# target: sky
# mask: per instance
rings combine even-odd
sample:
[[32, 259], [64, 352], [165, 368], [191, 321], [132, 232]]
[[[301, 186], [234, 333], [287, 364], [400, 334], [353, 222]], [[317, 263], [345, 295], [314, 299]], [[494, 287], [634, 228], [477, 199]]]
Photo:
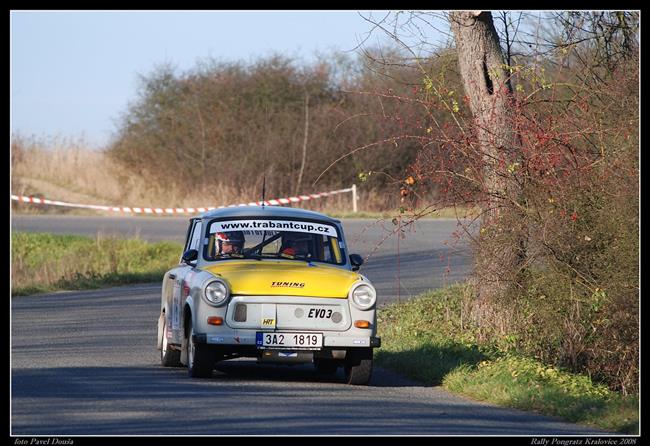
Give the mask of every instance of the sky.
[[[28, 137], [47, 138], [53, 137], [82, 139], [92, 148], [102, 148], [114, 136], [120, 116], [127, 111], [128, 103], [136, 101], [139, 75], [149, 75], [159, 65], [169, 63], [181, 72], [194, 69], [199, 61], [211, 58], [222, 61], [240, 61], [247, 63], [276, 52], [308, 62], [319, 51], [353, 51], [367, 36], [372, 27], [356, 10], [320, 11], [64, 11], [25, 11], [15, 10], [10, 12], [10, 45], [11, 133]], [[367, 43], [381, 39], [375, 32]], [[383, 11], [372, 11], [374, 17], [381, 16]], [[367, 17], [368, 11], [359, 11]]]

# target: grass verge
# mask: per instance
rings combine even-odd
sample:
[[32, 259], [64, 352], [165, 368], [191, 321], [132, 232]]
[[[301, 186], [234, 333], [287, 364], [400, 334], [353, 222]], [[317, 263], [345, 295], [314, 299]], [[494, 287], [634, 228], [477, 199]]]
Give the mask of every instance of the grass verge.
[[501, 350], [497, 347], [478, 343], [474, 327], [469, 323], [464, 302], [466, 287], [458, 285], [422, 295], [410, 301], [381, 308], [378, 313], [378, 323], [383, 346], [376, 351], [376, 361], [379, 365], [431, 385], [441, 385], [448, 390], [471, 398], [521, 410], [532, 411], [609, 431], [625, 434], [639, 434], [639, 403], [637, 395], [624, 396], [609, 390], [606, 386], [592, 382], [590, 378], [546, 365], [532, 358]]
[[12, 257], [11, 269], [12, 273], [12, 296], [16, 296], [63, 290], [91, 289], [106, 286], [159, 281], [167, 270], [177, 264], [182, 247], [179, 243], [167, 242], [150, 243], [137, 239], [124, 239], [98, 236], [94, 238], [71, 235], [57, 235], [46, 233], [13, 232], [11, 249]]

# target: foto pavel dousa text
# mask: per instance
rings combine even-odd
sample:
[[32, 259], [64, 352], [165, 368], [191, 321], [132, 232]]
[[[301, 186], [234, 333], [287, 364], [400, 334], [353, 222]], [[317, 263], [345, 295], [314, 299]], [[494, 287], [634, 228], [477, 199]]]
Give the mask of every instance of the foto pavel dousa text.
[[62, 438], [51, 437], [47, 438], [16, 438], [13, 444], [16, 446], [41, 446], [72, 445], [74, 444], [74, 440], [70, 438]]

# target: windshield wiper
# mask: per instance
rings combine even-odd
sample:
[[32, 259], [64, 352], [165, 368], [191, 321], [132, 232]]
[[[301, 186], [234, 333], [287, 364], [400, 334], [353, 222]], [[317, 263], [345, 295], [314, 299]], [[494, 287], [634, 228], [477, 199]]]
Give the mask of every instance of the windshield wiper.
[[251, 259], [260, 260], [262, 259], [262, 255], [256, 254], [254, 254], [251, 252], [243, 254], [242, 253], [242, 257], [246, 259]]

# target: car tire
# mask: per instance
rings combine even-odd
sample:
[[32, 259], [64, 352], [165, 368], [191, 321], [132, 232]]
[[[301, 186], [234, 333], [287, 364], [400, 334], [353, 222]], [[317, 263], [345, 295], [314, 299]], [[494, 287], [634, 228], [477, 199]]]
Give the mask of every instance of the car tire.
[[347, 351], [345, 362], [345, 383], [353, 385], [367, 385], [371, 379], [373, 364], [373, 350], [370, 348], [363, 348], [361, 349], [352, 349]]
[[206, 345], [194, 343], [192, 337], [193, 333], [191, 319], [188, 321], [187, 334], [188, 332], [187, 348], [187, 361], [188, 373], [190, 377], [199, 378], [207, 378], [211, 377], [215, 362], [213, 353], [208, 349]]
[[161, 353], [160, 357], [162, 366], [167, 367], [178, 367], [182, 365], [180, 362], [180, 350], [174, 350], [170, 349], [167, 340], [167, 331], [166, 322], [163, 322], [162, 333], [162, 344]]
[[339, 365], [336, 361], [325, 359], [315, 359], [314, 364], [316, 369], [319, 374], [330, 375], [336, 373]]

